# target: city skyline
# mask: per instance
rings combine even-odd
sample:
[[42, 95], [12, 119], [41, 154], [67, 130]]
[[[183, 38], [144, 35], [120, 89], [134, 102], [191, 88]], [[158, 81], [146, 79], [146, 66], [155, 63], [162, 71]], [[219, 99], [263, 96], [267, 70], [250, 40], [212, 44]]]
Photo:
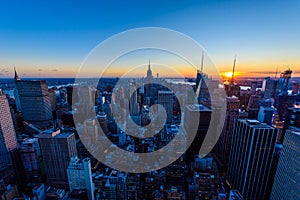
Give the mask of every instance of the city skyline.
[[[8, 78], [13, 76], [12, 66], [16, 66], [22, 77], [74, 77], [81, 64], [91, 50], [101, 42], [115, 34], [131, 29], [142, 27], [161, 27], [178, 31], [192, 38], [205, 48], [209, 56], [221, 73], [230, 72], [232, 67], [233, 57], [237, 54], [237, 71], [242, 76], [254, 77], [261, 76], [275, 76], [277, 67], [279, 72], [284, 71], [288, 67], [292, 69], [295, 76], [299, 76], [299, 38], [300, 30], [297, 25], [299, 18], [297, 11], [300, 6], [299, 1], [255, 1], [255, 3], [246, 1], [194, 1], [184, 2], [176, 1], [171, 4], [164, 2], [158, 2], [148, 3], [144, 2], [134, 3], [126, 3], [118, 2], [114, 5], [101, 2], [93, 2], [89, 4], [65, 2], [57, 4], [52, 4], [44, 2], [34, 2], [33, 7], [25, 4], [2, 3], [0, 26], [0, 40], [2, 48], [0, 50], [0, 78]], [[141, 57], [145, 64], [150, 56]], [[179, 68], [183, 66], [174, 61], [173, 63]], [[125, 62], [120, 67], [131, 63]], [[199, 63], [202, 56], [199, 55]]]
[[140, 1], [136, 2], [120, 1], [42, 1], [31, 0], [24, 2], [0, 2], [0, 199], [16, 200], [189, 200], [300, 199], [300, 60], [299, 55], [300, 38], [299, 13], [300, 1], [264, 0], [245, 1], [241, 0]]

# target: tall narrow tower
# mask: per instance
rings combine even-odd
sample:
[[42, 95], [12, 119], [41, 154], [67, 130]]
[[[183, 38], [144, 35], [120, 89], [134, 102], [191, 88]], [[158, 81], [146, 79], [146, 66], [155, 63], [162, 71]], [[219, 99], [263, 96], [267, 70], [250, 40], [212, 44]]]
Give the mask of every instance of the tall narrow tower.
[[149, 62], [147, 73], [147, 84], [151, 83], [152, 77], [153, 79], [152, 72], [150, 64], [150, 59]]
[[151, 98], [152, 94], [151, 92], [152, 88], [151, 81], [152, 83], [152, 77], [153, 79], [150, 63], [150, 59], [149, 61], [148, 70], [147, 70], [146, 85], [146, 97]]
[[15, 66], [14, 69], [14, 80], [16, 81], [20, 81], [20, 77], [18, 76]]

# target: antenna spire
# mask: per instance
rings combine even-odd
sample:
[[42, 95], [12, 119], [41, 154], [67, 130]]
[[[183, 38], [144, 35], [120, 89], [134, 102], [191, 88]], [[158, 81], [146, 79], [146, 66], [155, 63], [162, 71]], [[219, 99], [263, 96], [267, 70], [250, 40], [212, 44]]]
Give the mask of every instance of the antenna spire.
[[231, 84], [234, 84], [234, 75], [236, 64], [236, 56], [235, 54], [233, 68], [232, 73]]
[[15, 81], [19, 81], [20, 79], [20, 78], [17, 73], [15, 66], [14, 67], [14, 79]]
[[278, 68], [279, 67], [276, 68], [275, 79], [277, 78]]

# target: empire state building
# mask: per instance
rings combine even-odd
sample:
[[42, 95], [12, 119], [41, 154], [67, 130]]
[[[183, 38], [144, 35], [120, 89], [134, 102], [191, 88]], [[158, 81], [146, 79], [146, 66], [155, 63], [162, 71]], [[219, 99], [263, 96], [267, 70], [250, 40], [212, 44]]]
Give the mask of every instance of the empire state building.
[[150, 64], [150, 59], [149, 62], [147, 73], [147, 84], [150, 84], [152, 80], [152, 78], [153, 78], [151, 69]]
[[150, 64], [150, 59], [149, 62], [147, 73], [146, 82], [147, 80], [146, 87], [146, 97], [151, 97], [151, 83], [153, 78]]

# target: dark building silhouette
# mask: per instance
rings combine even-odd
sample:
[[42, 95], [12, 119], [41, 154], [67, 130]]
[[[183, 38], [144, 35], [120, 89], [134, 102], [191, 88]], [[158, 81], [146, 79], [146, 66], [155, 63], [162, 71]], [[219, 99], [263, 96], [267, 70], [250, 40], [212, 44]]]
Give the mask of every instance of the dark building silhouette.
[[276, 173], [275, 178], [273, 185], [270, 199], [274, 200], [289, 199], [300, 199], [300, 167], [299, 169], [300, 163], [300, 129], [293, 130], [287, 130], [283, 143], [283, 148], [279, 160]]
[[218, 158], [220, 168], [222, 172], [226, 172], [227, 171], [228, 161], [231, 143], [232, 133], [234, 122], [239, 116], [240, 114], [239, 108], [240, 110], [240, 101], [237, 97], [233, 96], [234, 97], [228, 97], [226, 98], [227, 102], [226, 114], [224, 126], [221, 134], [215, 147], [214, 151]]
[[260, 121], [254, 120], [240, 119], [236, 120], [233, 132], [231, 149], [230, 153], [227, 178], [231, 188], [239, 190], [242, 195], [245, 199], [268, 199], [266, 195], [266, 189], [269, 182], [269, 175], [271, 167], [277, 135], [277, 130], [271, 126], [258, 122]]
[[[196, 135], [192, 143], [186, 152], [186, 153], [188, 161], [189, 162], [193, 161], [194, 155], [198, 155], [201, 147], [205, 138], [210, 123], [211, 115], [211, 109], [200, 104], [192, 104], [194, 105], [189, 105], [185, 107], [184, 118], [184, 128], [189, 138], [189, 133], [192, 132], [196, 132]], [[196, 120], [199, 119], [198, 121]]]

